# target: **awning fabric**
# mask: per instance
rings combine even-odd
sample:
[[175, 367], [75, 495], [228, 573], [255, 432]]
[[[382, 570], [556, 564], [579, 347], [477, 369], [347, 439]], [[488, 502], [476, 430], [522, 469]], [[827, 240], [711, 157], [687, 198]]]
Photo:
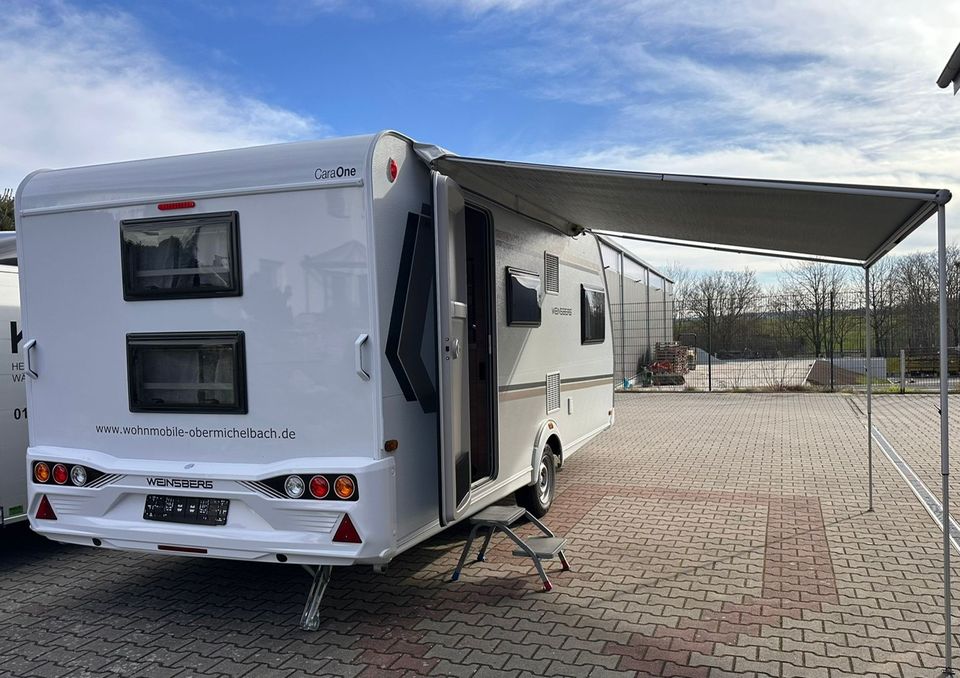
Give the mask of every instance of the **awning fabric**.
[[937, 200], [948, 201], [950, 192], [926, 189], [674, 175], [552, 166], [461, 157], [434, 146], [418, 146], [418, 152], [436, 169], [456, 180], [463, 188], [571, 234], [590, 230], [760, 250], [860, 264], [872, 263], [937, 211]]

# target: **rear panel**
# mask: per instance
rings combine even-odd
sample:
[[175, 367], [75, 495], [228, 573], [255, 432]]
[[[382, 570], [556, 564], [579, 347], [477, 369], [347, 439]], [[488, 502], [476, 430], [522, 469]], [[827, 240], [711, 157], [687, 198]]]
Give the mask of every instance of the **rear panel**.
[[[121, 257], [121, 222], [162, 216], [155, 204], [26, 216], [20, 229], [22, 254], [32, 262], [24, 272], [25, 336], [37, 340], [34, 359], [39, 376], [30, 386], [32, 445], [91, 449], [122, 458], [261, 463], [304, 456], [375, 456], [379, 443], [377, 434], [376, 369], [373, 382], [359, 378], [355, 364], [355, 340], [374, 326], [371, 299], [366, 204], [361, 187], [336, 188], [197, 200], [189, 215], [236, 213], [242, 293], [225, 296], [125, 301]], [[129, 356], [128, 335], [173, 335], [181, 333], [212, 333], [242, 338], [242, 376], [224, 369], [230, 380], [240, 376], [246, 383], [244, 406], [209, 412], [147, 411], [132, 400], [129, 378], [137, 358]], [[154, 377], [147, 364], [147, 378], [171, 383], [153, 383], [142, 402], [172, 402], [178, 385], [176, 376]], [[208, 390], [200, 397], [208, 402], [225, 401], [225, 397]]]
[[0, 265], [0, 431], [0, 507], [4, 524], [25, 519], [26, 495], [26, 477], [25, 473], [27, 440], [27, 413], [20, 336], [20, 307], [17, 272], [15, 267]]

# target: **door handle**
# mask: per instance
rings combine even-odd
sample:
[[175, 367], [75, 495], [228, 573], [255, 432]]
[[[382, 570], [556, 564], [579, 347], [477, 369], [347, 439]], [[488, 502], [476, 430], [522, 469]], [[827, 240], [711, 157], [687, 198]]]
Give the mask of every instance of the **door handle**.
[[33, 368], [31, 359], [32, 351], [35, 347], [37, 343], [35, 339], [31, 339], [23, 344], [23, 350], [25, 357], [25, 373], [33, 379], [36, 380], [39, 376], [35, 369]]
[[363, 333], [359, 335], [355, 342], [355, 369], [357, 374], [363, 381], [370, 381], [370, 374], [363, 369], [362, 348], [368, 339], [368, 334]]
[[452, 344], [452, 359], [455, 360], [459, 358], [461, 354], [461, 343], [459, 338], [454, 338]]

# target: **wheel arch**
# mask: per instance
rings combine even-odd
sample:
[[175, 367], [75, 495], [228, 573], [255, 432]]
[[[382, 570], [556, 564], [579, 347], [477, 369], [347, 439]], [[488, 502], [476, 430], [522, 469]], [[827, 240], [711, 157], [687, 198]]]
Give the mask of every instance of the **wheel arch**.
[[538, 471], [540, 454], [544, 444], [550, 444], [557, 458], [557, 467], [560, 468], [563, 462], [563, 451], [562, 436], [559, 426], [555, 420], [551, 419], [546, 419], [540, 426], [533, 445], [531, 460], [531, 465], [530, 484], [536, 483]]

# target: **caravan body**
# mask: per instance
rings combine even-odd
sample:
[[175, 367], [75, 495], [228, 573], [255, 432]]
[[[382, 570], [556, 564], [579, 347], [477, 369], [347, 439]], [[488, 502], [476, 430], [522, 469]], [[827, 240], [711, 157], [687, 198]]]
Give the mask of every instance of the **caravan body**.
[[18, 188], [17, 212], [20, 255], [31, 262], [22, 279], [23, 321], [30, 380], [29, 514], [33, 529], [58, 541], [159, 552], [322, 565], [383, 564], [408, 547], [517, 490], [545, 509], [552, 497], [553, 466], [612, 423], [611, 338], [598, 245], [590, 234], [572, 238], [482, 198], [433, 170], [408, 138], [387, 133], [35, 173]]
[[0, 240], [0, 349], [3, 355], [0, 365], [0, 527], [26, 520], [27, 486], [23, 471], [27, 446], [27, 415], [23, 365], [21, 349], [20, 305], [17, 268], [15, 255], [14, 240]]

